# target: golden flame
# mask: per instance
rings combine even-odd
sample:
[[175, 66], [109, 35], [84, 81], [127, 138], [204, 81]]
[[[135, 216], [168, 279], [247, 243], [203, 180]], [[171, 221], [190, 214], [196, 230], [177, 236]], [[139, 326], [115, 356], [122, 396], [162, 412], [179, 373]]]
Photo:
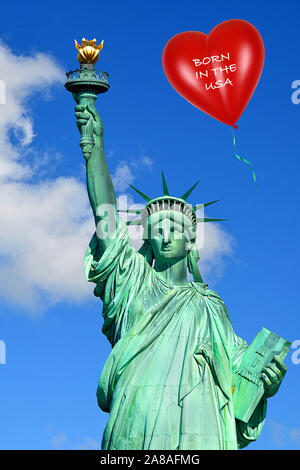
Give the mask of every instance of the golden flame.
[[101, 44], [97, 45], [96, 39], [90, 40], [83, 38], [82, 41], [82, 45], [78, 44], [76, 40], [75, 41], [75, 46], [78, 51], [79, 51], [77, 57], [79, 63], [95, 64], [99, 58], [100, 52], [103, 48], [104, 40], [102, 40]]

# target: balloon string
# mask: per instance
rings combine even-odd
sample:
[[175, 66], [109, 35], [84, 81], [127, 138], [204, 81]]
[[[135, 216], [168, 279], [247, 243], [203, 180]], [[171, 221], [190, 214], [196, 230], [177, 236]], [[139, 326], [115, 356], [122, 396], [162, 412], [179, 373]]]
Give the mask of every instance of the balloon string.
[[236, 154], [236, 142], [234, 130], [232, 127], [233, 143], [233, 148], [234, 156], [241, 161], [251, 166], [253, 177], [254, 182], [257, 186], [256, 177], [253, 164], [251, 162]]

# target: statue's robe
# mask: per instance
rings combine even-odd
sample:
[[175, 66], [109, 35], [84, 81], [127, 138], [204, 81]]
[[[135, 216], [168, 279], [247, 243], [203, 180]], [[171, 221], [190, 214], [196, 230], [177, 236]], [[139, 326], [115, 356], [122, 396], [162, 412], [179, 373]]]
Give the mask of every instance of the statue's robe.
[[232, 373], [238, 369], [247, 344], [234, 333], [226, 308], [221, 298], [203, 283], [195, 282], [180, 286], [170, 285], [160, 279], [155, 271], [143, 257], [130, 244], [128, 232], [123, 222], [119, 219], [116, 239], [101, 257], [96, 233], [92, 239], [85, 258], [85, 270], [88, 280], [97, 283], [94, 293], [102, 299], [104, 320], [103, 331], [112, 345], [113, 349], [106, 362], [99, 381], [97, 396], [100, 408], [110, 414], [102, 440], [102, 449], [136, 450], [141, 449], [169, 450], [176, 449], [235, 449], [244, 447], [259, 436], [265, 419], [266, 399], [261, 401], [247, 424], [235, 419], [232, 397]]

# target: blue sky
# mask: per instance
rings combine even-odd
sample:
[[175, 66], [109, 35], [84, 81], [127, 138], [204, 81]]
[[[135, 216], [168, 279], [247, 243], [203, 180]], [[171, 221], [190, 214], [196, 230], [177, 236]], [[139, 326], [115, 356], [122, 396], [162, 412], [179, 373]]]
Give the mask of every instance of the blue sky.
[[[104, 123], [107, 160], [119, 195], [128, 195], [130, 202], [142, 203], [126, 186], [130, 182], [153, 197], [161, 194], [160, 170], [164, 170], [170, 191], [177, 195], [183, 194], [197, 179], [201, 181], [189, 200], [195, 204], [220, 198], [220, 203], [206, 212], [213, 217], [225, 217], [229, 221], [206, 228], [201, 267], [204, 277], [226, 302], [235, 332], [249, 343], [263, 325], [292, 342], [300, 338], [298, 287], [299, 279], [299, 145], [300, 105], [292, 104], [292, 82], [300, 78], [298, 2], [288, 1], [271, 6], [258, 1], [198, 2], [187, 0], [144, 3], [135, 1], [98, 2], [86, 7], [76, 0], [68, 2], [37, 3], [30, 1], [3, 5], [0, 21], [0, 78], [7, 86], [6, 104], [0, 104], [0, 221], [0, 340], [6, 344], [6, 365], [0, 363], [0, 449], [98, 448], [107, 417], [98, 409], [95, 395], [98, 377], [111, 348], [101, 333], [101, 302], [92, 295], [92, 287], [83, 278], [82, 257], [94, 230], [84, 188], [84, 164], [74, 117], [74, 102], [63, 86], [64, 72], [77, 67], [74, 39], [89, 38], [105, 39], [98, 67], [110, 73], [111, 90], [96, 102]], [[263, 36], [266, 53], [265, 65], [259, 85], [241, 118], [237, 135], [237, 152], [254, 163], [259, 187], [254, 186], [249, 167], [233, 157], [231, 129], [206, 115], [188, 103], [173, 90], [163, 73], [161, 59], [164, 44], [175, 34], [191, 29], [207, 33], [218, 23], [231, 18], [242, 18], [254, 24]], [[267, 420], [261, 438], [248, 449], [300, 449], [300, 415], [298, 394], [300, 367], [292, 362], [292, 351], [287, 358], [288, 372], [279, 393], [269, 401]]]

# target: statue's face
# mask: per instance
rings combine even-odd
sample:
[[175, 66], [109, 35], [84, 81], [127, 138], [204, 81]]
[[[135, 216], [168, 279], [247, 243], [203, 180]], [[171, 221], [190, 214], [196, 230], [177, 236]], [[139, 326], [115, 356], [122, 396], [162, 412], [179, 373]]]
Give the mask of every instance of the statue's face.
[[172, 263], [177, 261], [186, 257], [190, 249], [190, 245], [186, 235], [186, 217], [182, 218], [182, 214], [176, 214], [168, 214], [168, 217], [161, 217], [161, 213], [151, 215], [149, 219], [151, 218], [149, 228], [149, 239], [154, 255], [155, 259], [161, 262]]

